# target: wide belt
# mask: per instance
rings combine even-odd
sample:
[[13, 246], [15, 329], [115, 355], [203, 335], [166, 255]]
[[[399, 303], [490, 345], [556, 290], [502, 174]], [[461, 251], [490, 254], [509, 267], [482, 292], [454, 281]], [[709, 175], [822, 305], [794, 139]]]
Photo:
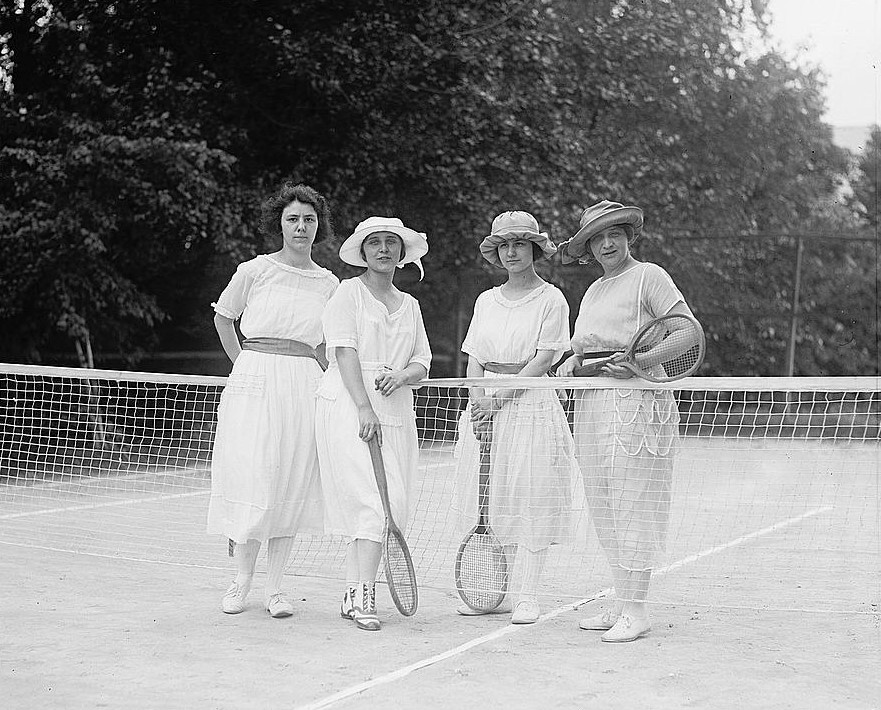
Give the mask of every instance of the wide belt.
[[318, 360], [315, 349], [307, 344], [300, 341], [289, 339], [267, 337], [245, 338], [241, 344], [242, 350], [248, 350], [262, 353], [283, 355], [294, 357], [304, 357]]
[[518, 374], [527, 363], [503, 363], [489, 362], [483, 364], [483, 369], [486, 371], [498, 374]]

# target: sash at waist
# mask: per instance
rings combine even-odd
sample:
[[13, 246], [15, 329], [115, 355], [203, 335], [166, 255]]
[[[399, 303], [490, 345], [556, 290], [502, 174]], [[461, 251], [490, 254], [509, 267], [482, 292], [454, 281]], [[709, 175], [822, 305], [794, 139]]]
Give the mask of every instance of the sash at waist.
[[296, 357], [304, 357], [318, 360], [315, 349], [307, 344], [297, 340], [269, 337], [245, 338], [241, 345], [241, 349], [270, 354], [275, 354]]
[[488, 362], [483, 364], [483, 369], [486, 371], [498, 374], [518, 374], [526, 364], [526, 362], [520, 363], [504, 363]]

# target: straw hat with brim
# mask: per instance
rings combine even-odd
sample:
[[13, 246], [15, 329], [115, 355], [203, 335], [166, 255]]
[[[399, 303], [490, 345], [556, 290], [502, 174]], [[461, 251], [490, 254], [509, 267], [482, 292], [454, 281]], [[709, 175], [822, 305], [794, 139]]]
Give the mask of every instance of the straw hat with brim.
[[643, 224], [643, 213], [640, 208], [633, 206], [624, 206], [620, 203], [604, 200], [585, 209], [580, 217], [580, 229], [572, 238], [560, 245], [562, 260], [564, 264], [580, 261], [587, 263], [592, 259], [589, 244], [591, 238], [607, 228], [618, 225], [629, 226], [633, 232], [629, 241], [630, 245], [640, 236]]
[[403, 243], [405, 253], [403, 259], [398, 263], [399, 268], [408, 263], [416, 263], [422, 273], [421, 259], [429, 250], [426, 233], [421, 233], [404, 226], [400, 219], [396, 218], [372, 216], [359, 223], [353, 232], [343, 243], [340, 248], [339, 253], [341, 260], [348, 264], [355, 266], [366, 267], [367, 263], [361, 253], [361, 246], [364, 240], [372, 234], [380, 232], [391, 233], [400, 237]]
[[498, 254], [498, 247], [508, 241], [516, 239], [526, 239], [539, 245], [545, 258], [550, 258], [557, 252], [557, 247], [549, 238], [548, 234], [540, 232], [538, 223], [534, 216], [525, 211], [508, 211], [497, 216], [493, 221], [490, 235], [486, 236], [479, 246], [482, 257], [495, 266], [503, 267]]

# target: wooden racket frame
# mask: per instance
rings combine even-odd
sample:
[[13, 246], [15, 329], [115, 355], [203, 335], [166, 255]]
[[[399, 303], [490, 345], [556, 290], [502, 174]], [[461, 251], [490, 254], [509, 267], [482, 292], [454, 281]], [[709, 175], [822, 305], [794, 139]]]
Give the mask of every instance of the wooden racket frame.
[[[412, 616], [416, 612], [418, 605], [418, 587], [414, 568], [410, 552], [405, 539], [401, 530], [393, 518], [388, 491], [388, 486], [382, 453], [375, 434], [367, 442], [373, 469], [385, 515], [382, 549], [386, 580], [393, 602], [400, 613], [405, 616]], [[388, 555], [388, 540], [393, 533], [399, 538], [410, 578], [413, 586], [413, 603], [412, 608], [403, 604], [398, 594], [394, 578], [391, 573], [391, 568]]]
[[[681, 313], [673, 313], [652, 320], [643, 325], [631, 339], [624, 351], [578, 367], [573, 369], [573, 377], [587, 377], [602, 374], [601, 368], [612, 363], [624, 366], [637, 376], [648, 381], [657, 383], [670, 382], [685, 378], [695, 373], [702, 363], [705, 355], [706, 343], [704, 332], [698, 321], [690, 315]], [[694, 324], [698, 339], [699, 355], [694, 364], [685, 371], [674, 376], [657, 377], [643, 370], [634, 364], [634, 349], [643, 334], [663, 322], [671, 319], [685, 319]]]
[[[510, 570], [504, 548], [496, 536], [489, 523], [489, 491], [491, 459], [490, 457], [491, 441], [480, 441], [480, 462], [478, 480], [478, 522], [466, 535], [460, 544], [457, 554], [455, 565], [455, 579], [457, 591], [460, 597], [467, 606], [476, 611], [487, 613], [495, 609], [502, 603], [506, 595], [509, 580]], [[504, 569], [504, 580], [503, 587], [494, 604], [482, 606], [476, 606], [465, 594], [461, 579], [461, 564], [463, 552], [473, 535], [484, 535], [489, 536], [491, 544], [499, 558]]]

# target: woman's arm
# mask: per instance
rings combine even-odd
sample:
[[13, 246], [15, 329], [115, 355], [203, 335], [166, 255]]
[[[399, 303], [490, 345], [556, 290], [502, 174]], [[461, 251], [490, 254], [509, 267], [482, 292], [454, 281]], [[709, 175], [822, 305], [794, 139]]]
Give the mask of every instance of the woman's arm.
[[242, 350], [238, 338], [233, 320], [216, 312], [213, 321], [222, 346], [230, 361], [234, 363]]
[[348, 347], [337, 347], [334, 352], [343, 383], [348, 393], [357, 407], [359, 422], [359, 437], [365, 442], [375, 435], [380, 446], [382, 445], [382, 434], [379, 419], [374, 411], [364, 384], [360, 361], [356, 349]]

